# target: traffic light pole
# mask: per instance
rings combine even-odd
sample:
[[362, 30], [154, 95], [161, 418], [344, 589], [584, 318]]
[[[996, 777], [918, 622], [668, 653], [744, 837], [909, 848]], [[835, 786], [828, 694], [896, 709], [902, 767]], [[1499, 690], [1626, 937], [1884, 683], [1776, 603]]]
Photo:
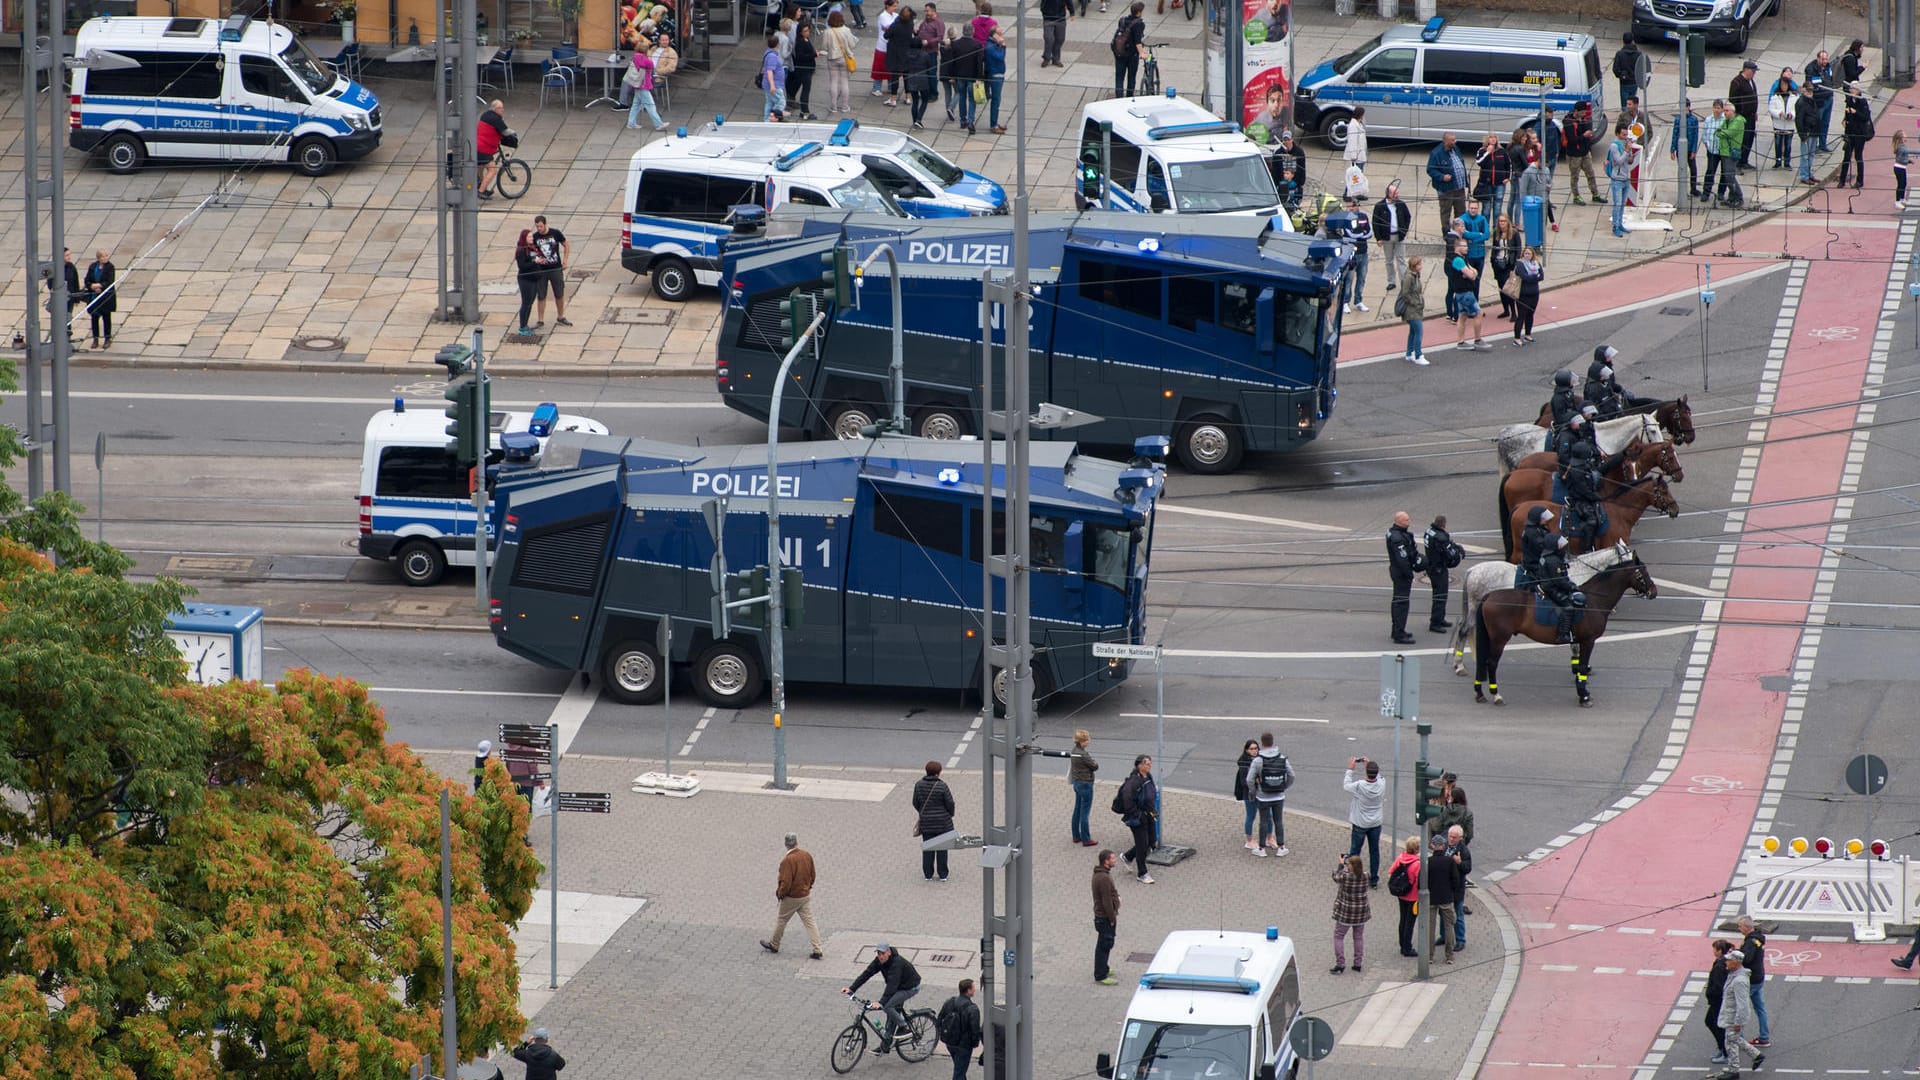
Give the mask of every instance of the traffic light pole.
[[863, 282], [866, 270], [883, 254], [888, 260], [891, 279], [892, 320], [890, 374], [892, 386], [892, 421], [896, 432], [905, 434], [907, 430], [904, 407], [904, 351], [903, 284], [898, 267], [897, 256], [891, 244], [882, 243], [859, 266], [854, 273], [856, 280]]
[[476, 413], [472, 436], [475, 467], [473, 489], [471, 495], [476, 515], [475, 556], [475, 590], [478, 609], [483, 614], [489, 611], [488, 567], [490, 542], [486, 473], [490, 430], [489, 401], [482, 348], [482, 331], [475, 327], [470, 334], [475, 385]]
[[784, 356], [773, 386], [769, 412], [767, 446], [767, 562], [769, 579], [767, 629], [770, 639], [770, 685], [774, 739], [774, 758], [772, 788], [788, 791], [793, 786], [788, 782], [784, 724], [785, 702], [784, 665], [784, 619], [782, 556], [779, 528], [778, 438], [782, 396], [792, 365], [802, 351], [806, 350], [825, 321], [826, 313], [821, 311], [815, 315]]
[[1680, 175], [1681, 170], [1676, 170], [1676, 190], [1675, 206], [1678, 211], [1685, 212], [1690, 209], [1691, 191], [1694, 174], [1694, 160], [1688, 135], [1685, 129], [1690, 112], [1687, 108], [1689, 83], [1689, 31], [1683, 29], [1678, 32], [1679, 71], [1678, 108], [1673, 122], [1678, 133], [1678, 146], [1690, 149], [1688, 165], [1684, 177]]

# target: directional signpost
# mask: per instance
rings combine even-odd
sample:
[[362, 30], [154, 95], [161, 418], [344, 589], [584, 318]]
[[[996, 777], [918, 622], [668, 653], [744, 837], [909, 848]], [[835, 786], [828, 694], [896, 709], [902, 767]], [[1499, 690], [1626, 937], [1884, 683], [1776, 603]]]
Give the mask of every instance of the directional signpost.
[[611, 813], [611, 794], [607, 792], [567, 792], [563, 791], [556, 794], [556, 807], [559, 811], [597, 813]]
[[[1151, 661], [1154, 665], [1156, 688], [1156, 713], [1157, 727], [1154, 765], [1163, 768], [1164, 738], [1164, 669], [1162, 651], [1159, 646], [1112, 642], [1097, 642], [1091, 647], [1094, 657], [1135, 661]], [[1165, 843], [1165, 814], [1163, 804], [1158, 810], [1156, 844], [1147, 861], [1156, 865], [1173, 865], [1194, 854], [1195, 848]], [[1162, 771], [1159, 778], [1161, 787], [1170, 779], [1170, 771]]]
[[[1873, 799], [1886, 785], [1889, 773], [1886, 761], [1877, 755], [1863, 752], [1850, 759], [1846, 768], [1845, 779], [1851, 791], [1863, 797], [1866, 808], [1866, 829], [1862, 836], [1863, 843], [1873, 844]], [[1872, 924], [1874, 900], [1872, 874], [1875, 857], [1869, 854], [1865, 859], [1865, 893], [1867, 908], [1867, 923]]]
[[1382, 654], [1379, 699], [1380, 717], [1394, 719], [1392, 800], [1389, 820], [1395, 829], [1399, 827], [1398, 802], [1401, 781], [1400, 762], [1401, 727], [1406, 719], [1418, 719], [1420, 666], [1418, 657]]

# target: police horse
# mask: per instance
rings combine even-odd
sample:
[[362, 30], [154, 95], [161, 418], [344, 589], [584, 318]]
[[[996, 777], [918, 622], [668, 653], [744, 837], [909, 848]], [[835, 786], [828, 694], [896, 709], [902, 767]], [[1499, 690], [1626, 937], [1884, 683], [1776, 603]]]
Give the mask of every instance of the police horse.
[[[1600, 422], [1595, 425], [1596, 440], [1603, 457], [1622, 451], [1635, 437], [1648, 444], [1673, 437], [1651, 415], [1633, 415]], [[1497, 433], [1494, 440], [1499, 466], [1499, 474], [1503, 477], [1519, 466], [1521, 459], [1548, 450], [1549, 431], [1532, 423], [1507, 425]]]
[[[1664, 513], [1670, 518], [1678, 518], [1679, 509], [1665, 478], [1657, 474], [1648, 476], [1635, 473], [1629, 462], [1625, 482], [1600, 503], [1608, 519], [1606, 528], [1592, 546], [1594, 550], [1630, 539], [1633, 527], [1649, 508]], [[1527, 524], [1527, 513], [1537, 506], [1543, 506], [1554, 511], [1556, 517], [1546, 525], [1550, 531], [1561, 534], [1566, 515], [1563, 507], [1550, 501], [1536, 500], [1514, 505], [1508, 524], [1507, 548], [1509, 561], [1519, 562], [1522, 535]], [[1569, 534], [1569, 554], [1577, 554], [1588, 545]]]
[[[1471, 569], [1463, 586], [1473, 627], [1475, 659], [1475, 702], [1505, 705], [1497, 686], [1498, 663], [1509, 640], [1523, 636], [1545, 645], [1557, 644], [1557, 613], [1552, 604], [1530, 589], [1492, 588], [1476, 603], [1473, 599], [1476, 574], [1483, 588], [1499, 585], [1498, 571], [1513, 571], [1511, 566], [1482, 563]], [[1645, 565], [1623, 541], [1571, 561], [1592, 574], [1583, 582], [1576, 571], [1568, 574], [1587, 601], [1573, 625], [1573, 654], [1570, 663], [1581, 708], [1591, 707], [1592, 699], [1587, 681], [1595, 642], [1605, 633], [1611, 613], [1629, 588], [1645, 599], [1657, 598], [1657, 587]], [[1462, 616], [1463, 627], [1470, 617]]]
[[[1467, 675], [1466, 658], [1468, 650], [1473, 647], [1478, 613], [1482, 601], [1495, 591], [1515, 589], [1520, 568], [1512, 562], [1482, 561], [1471, 566], [1462, 577], [1460, 614], [1448, 640], [1456, 676]], [[1569, 577], [1577, 590], [1597, 573], [1622, 563], [1630, 552], [1624, 542], [1569, 558]]]
[[[1684, 481], [1684, 473], [1671, 440], [1648, 443], [1636, 437], [1623, 448], [1621, 462], [1603, 476], [1603, 492], [1611, 493], [1626, 485], [1633, 476], [1646, 476], [1658, 470], [1674, 483]], [[1548, 451], [1522, 459], [1516, 468], [1502, 479], [1497, 521], [1509, 521], [1512, 506], [1535, 501], [1552, 501], [1552, 490], [1557, 458]], [[1514, 557], [1512, 533], [1504, 533], [1505, 555], [1510, 561]]]
[[[1678, 399], [1654, 402], [1626, 408], [1616, 419], [1649, 414], [1663, 430], [1672, 434], [1673, 441], [1681, 445], [1689, 445], [1695, 441], [1695, 433], [1688, 396]], [[1552, 404], [1550, 400], [1542, 408], [1535, 425], [1542, 428], [1550, 428], [1552, 423]]]

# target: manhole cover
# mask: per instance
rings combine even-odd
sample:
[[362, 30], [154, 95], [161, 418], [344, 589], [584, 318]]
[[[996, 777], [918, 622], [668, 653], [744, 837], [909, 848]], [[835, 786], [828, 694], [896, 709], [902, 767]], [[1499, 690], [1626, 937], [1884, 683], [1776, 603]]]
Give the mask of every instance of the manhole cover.
[[293, 346], [298, 349], [310, 352], [338, 352], [344, 349], [346, 345], [346, 340], [340, 337], [324, 335], [310, 335], [294, 339]]
[[1660, 309], [1660, 314], [1670, 316], [1677, 316], [1682, 317], [1689, 316], [1694, 313], [1692, 308], [1673, 306], [1667, 306]]
[[251, 573], [255, 563], [254, 558], [235, 556], [200, 556], [176, 555], [169, 558], [166, 565], [166, 572], [170, 574], [191, 575], [222, 575]]
[[1132, 964], [1149, 964], [1153, 961], [1154, 954], [1150, 952], [1134, 952], [1128, 954], [1125, 962]]
[[672, 323], [675, 312], [664, 308], [615, 308], [608, 311], [603, 320], [607, 324], [639, 326], [667, 326]]

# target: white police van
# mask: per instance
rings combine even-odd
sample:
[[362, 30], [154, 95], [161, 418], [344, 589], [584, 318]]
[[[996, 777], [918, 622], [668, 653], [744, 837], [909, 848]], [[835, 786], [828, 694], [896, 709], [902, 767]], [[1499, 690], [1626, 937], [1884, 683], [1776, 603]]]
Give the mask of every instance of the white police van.
[[819, 143], [825, 154], [859, 160], [865, 167], [869, 179], [889, 193], [909, 216], [923, 218], [1005, 214], [1009, 211], [1009, 201], [1002, 185], [959, 165], [907, 133], [893, 129], [865, 127], [851, 117], [832, 123], [729, 123], [718, 117], [700, 130], [703, 136], [778, 141], [786, 144]]
[[1096, 1073], [1105, 1080], [1142, 1077], [1203, 1077], [1212, 1080], [1271, 1080], [1297, 1069], [1298, 1060], [1287, 1039], [1290, 1027], [1301, 1014], [1299, 975], [1294, 944], [1269, 926], [1264, 935], [1237, 931], [1174, 931], [1166, 937], [1140, 981], [1128, 1008], [1116, 1054], [1097, 1054]]
[[[410, 586], [436, 585], [449, 565], [473, 566], [476, 524], [467, 472], [447, 450], [447, 417], [440, 409], [406, 410], [404, 399], [396, 399], [395, 408], [376, 413], [366, 425], [358, 497], [360, 555], [377, 560], [397, 560], [402, 577]], [[594, 420], [560, 413], [556, 405], [544, 402], [531, 413], [490, 411], [488, 466], [500, 465], [510, 446], [536, 456], [553, 433], [567, 430], [607, 435], [607, 428]], [[487, 534], [491, 538], [494, 529], [489, 519]]]
[[792, 148], [770, 140], [688, 136], [682, 127], [671, 137], [649, 143], [632, 155], [624, 193], [621, 263], [630, 273], [650, 275], [654, 292], [665, 300], [682, 301], [690, 297], [695, 285], [719, 285], [720, 246], [736, 208], [743, 206], [773, 207], [785, 203], [905, 216], [894, 200], [872, 182], [859, 162], [823, 153], [823, 144], [814, 141]]
[[151, 17], [96, 17], [81, 26], [75, 38], [76, 55], [109, 53], [135, 61], [132, 67], [83, 67], [73, 70], [70, 103], [70, 146], [76, 150], [102, 153], [113, 173], [130, 173], [151, 158], [226, 161], [290, 161], [305, 176], [324, 176], [339, 161], [363, 158], [378, 146], [382, 135], [380, 105], [371, 90], [344, 78], [317, 57], [286, 27], [237, 15], [225, 20]]
[[[1281, 231], [1294, 231], [1290, 216], [1283, 211], [1266, 153], [1236, 125], [1168, 92], [1169, 96], [1120, 98], [1095, 101], [1082, 108], [1080, 152], [1084, 163], [1090, 153], [1104, 185], [1103, 208], [1131, 212], [1229, 214], [1272, 217]], [[1076, 174], [1075, 203], [1084, 210], [1095, 203], [1082, 189], [1082, 174]]]
[[1438, 16], [1422, 26], [1396, 25], [1351, 51], [1301, 75], [1295, 88], [1294, 123], [1304, 133], [1318, 134], [1333, 147], [1344, 148], [1348, 124], [1356, 108], [1365, 107], [1364, 124], [1369, 137], [1434, 141], [1451, 131], [1470, 147], [1489, 131], [1505, 139], [1514, 129], [1536, 123], [1544, 99], [1564, 119], [1581, 100], [1592, 103], [1596, 133], [1605, 131], [1604, 84], [1597, 42], [1585, 33], [1451, 26]]

